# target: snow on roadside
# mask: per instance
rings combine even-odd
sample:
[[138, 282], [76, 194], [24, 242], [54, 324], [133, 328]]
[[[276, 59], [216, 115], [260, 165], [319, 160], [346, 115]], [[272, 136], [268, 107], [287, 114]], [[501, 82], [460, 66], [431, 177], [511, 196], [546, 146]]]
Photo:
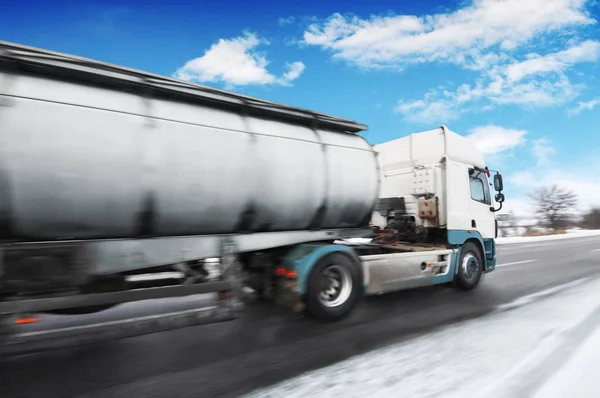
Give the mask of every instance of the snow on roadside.
[[[397, 396], [416, 397], [499, 397], [532, 396], [539, 398], [564, 396], [557, 391], [569, 391], [571, 396], [584, 398], [597, 378], [591, 374], [600, 355], [600, 334], [594, 330], [600, 330], [600, 279], [595, 279], [563, 291], [557, 295], [507, 311], [500, 311], [485, 317], [448, 327], [421, 337], [373, 351], [303, 375], [253, 393], [248, 397], [362, 397], [366, 396], [379, 397]], [[554, 391], [555, 395], [545, 395], [549, 391]], [[584, 351], [594, 349], [590, 354]]]
[[600, 230], [567, 230], [565, 234], [549, 235], [540, 236], [520, 237], [501, 237], [496, 239], [496, 245], [508, 244], [525, 243], [531, 242], [550, 241], [577, 238], [600, 236]]
[[[577, 238], [600, 236], [600, 230], [581, 230], [575, 229], [573, 230], [567, 230], [565, 234], [551, 235], [520, 237], [502, 237], [496, 238], [496, 245], [514, 244], [532, 242], [549, 241]], [[348, 239], [336, 241], [336, 243], [344, 243], [353, 244], [368, 243], [373, 240], [370, 238], [350, 238]]]
[[[533, 398], [561, 398], [569, 396], [580, 397], [598, 397], [597, 371], [597, 367], [593, 365], [597, 362], [600, 355], [600, 328], [596, 328], [592, 334], [580, 346], [563, 367], [558, 370], [550, 380], [537, 391]], [[572, 388], [576, 385], [576, 389]]]

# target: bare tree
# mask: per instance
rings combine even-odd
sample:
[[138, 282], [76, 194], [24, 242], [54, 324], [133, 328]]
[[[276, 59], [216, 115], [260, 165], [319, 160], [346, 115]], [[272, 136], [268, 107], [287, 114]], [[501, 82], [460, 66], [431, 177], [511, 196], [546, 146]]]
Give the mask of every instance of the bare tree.
[[588, 229], [600, 229], [600, 207], [595, 207], [591, 209], [587, 213], [583, 215], [581, 226]]
[[573, 220], [574, 216], [573, 212], [577, 203], [577, 195], [573, 192], [567, 189], [562, 188], [555, 184], [553, 186], [541, 188], [533, 192], [530, 196], [534, 203], [534, 211], [541, 225], [547, 227], [554, 229], [566, 228]]

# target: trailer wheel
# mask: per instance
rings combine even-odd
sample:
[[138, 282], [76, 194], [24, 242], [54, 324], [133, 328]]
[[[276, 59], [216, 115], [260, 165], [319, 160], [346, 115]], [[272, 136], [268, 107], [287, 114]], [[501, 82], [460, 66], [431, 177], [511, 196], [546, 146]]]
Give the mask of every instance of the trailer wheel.
[[460, 256], [458, 264], [458, 271], [456, 276], [454, 286], [461, 290], [471, 290], [477, 287], [482, 275], [482, 269], [483, 263], [481, 253], [478, 247], [473, 242], [467, 242], [462, 247], [460, 251]]
[[361, 297], [362, 287], [362, 271], [359, 265], [346, 255], [339, 253], [332, 253], [319, 260], [313, 269], [308, 280], [306, 301], [308, 313], [320, 320], [330, 322], [339, 320], [346, 316], [354, 308]]

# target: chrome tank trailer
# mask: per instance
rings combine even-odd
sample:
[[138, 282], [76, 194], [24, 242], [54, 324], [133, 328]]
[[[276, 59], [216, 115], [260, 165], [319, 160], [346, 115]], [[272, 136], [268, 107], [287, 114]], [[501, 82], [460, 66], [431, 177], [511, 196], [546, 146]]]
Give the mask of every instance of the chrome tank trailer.
[[349, 120], [329, 116], [72, 56], [0, 42], [0, 239], [13, 242], [211, 235], [329, 229], [359, 228], [367, 226], [378, 196], [378, 172], [375, 152], [365, 140], [355, 134], [366, 127]]

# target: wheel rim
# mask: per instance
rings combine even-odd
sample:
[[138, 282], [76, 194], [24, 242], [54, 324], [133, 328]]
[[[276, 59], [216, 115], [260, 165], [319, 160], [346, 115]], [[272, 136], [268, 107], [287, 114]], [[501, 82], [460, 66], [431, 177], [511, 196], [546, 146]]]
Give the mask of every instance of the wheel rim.
[[346, 302], [351, 294], [352, 288], [352, 280], [349, 271], [344, 267], [333, 265], [323, 270], [320, 276], [319, 283], [319, 300], [325, 307], [336, 307]]
[[469, 252], [464, 255], [461, 266], [463, 274], [467, 279], [472, 279], [476, 277], [478, 273], [479, 266], [479, 262], [477, 258], [474, 254]]

